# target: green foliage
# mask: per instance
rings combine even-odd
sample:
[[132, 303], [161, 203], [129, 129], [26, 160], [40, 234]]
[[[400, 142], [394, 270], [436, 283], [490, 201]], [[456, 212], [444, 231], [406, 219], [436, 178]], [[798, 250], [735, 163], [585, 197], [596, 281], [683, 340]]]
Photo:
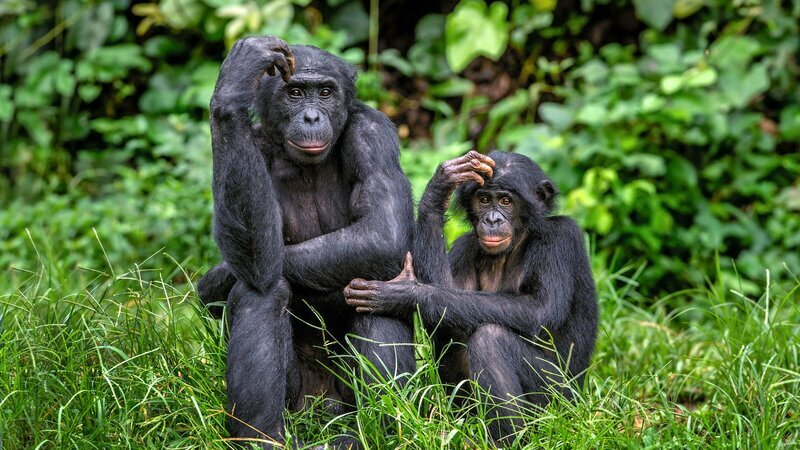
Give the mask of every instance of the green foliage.
[[[800, 46], [800, 3], [753, 0], [719, 1], [582, 0], [576, 10], [551, 0], [505, 3], [462, 0], [451, 13], [426, 15], [415, 26], [415, 40], [406, 53], [390, 48], [370, 56], [369, 63], [384, 71], [362, 71], [357, 85], [362, 99], [389, 113], [411, 109], [431, 114], [426, 138], [404, 142], [403, 164], [418, 197], [438, 163], [471, 147], [509, 149], [531, 156], [551, 173], [561, 189], [563, 211], [575, 217], [588, 232], [599, 256], [612, 268], [617, 260], [647, 262], [650, 268], [641, 279], [644, 293], [663, 293], [705, 282], [719, 253], [724, 277], [761, 278], [763, 268], [800, 270], [797, 142], [800, 137], [800, 99], [796, 59]], [[17, 267], [38, 259], [28, 236], [55, 243], [42, 251], [66, 267], [93, 266], [106, 258], [98, 251], [93, 228], [102, 236], [114, 259], [126, 264], [152, 255], [163, 262], [162, 248], [184, 256], [194, 270], [202, 270], [217, 258], [210, 237], [208, 105], [225, 47], [244, 34], [274, 33], [291, 41], [319, 45], [357, 64], [366, 62], [363, 47], [370, 36], [369, 13], [358, 1], [331, 1], [324, 5], [301, 0], [266, 1], [168, 0], [153, 2], [62, 0], [55, 3], [11, 2], [0, 7], [2, 70], [0, 74], [0, 229], [0, 268]], [[414, 84], [411, 100], [386, 83], [388, 72], [397, 85]], [[445, 231], [450, 241], [466, 229], [462, 221], [452, 220]], [[626, 23], [609, 27], [601, 24], [607, 16]]]
[[506, 19], [509, 10], [505, 4], [497, 2], [491, 3], [488, 8], [484, 0], [465, 0], [460, 2], [453, 13], [448, 16], [445, 28], [445, 35], [448, 62], [454, 71], [461, 71], [476, 57], [482, 55], [495, 59], [502, 55], [507, 45], [508, 33]]

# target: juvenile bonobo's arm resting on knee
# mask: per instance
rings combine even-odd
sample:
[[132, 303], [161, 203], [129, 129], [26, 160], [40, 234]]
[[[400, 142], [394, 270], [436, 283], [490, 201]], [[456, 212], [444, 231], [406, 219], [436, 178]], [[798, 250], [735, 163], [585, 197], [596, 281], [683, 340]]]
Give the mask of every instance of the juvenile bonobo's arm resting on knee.
[[236, 278], [243, 281], [258, 292], [266, 292], [281, 274], [283, 261], [282, 224], [276, 193], [263, 155], [256, 145], [249, 115], [257, 82], [265, 72], [272, 75], [279, 71], [284, 80], [288, 80], [294, 68], [294, 63], [286, 43], [275, 37], [242, 39], [235, 44], [222, 66], [211, 102], [211, 124], [213, 159], [214, 235], [222, 255]]
[[351, 225], [335, 231], [286, 248], [285, 274], [288, 279], [320, 291], [339, 290], [355, 277], [385, 279], [395, 275], [402, 262], [403, 255], [410, 247], [411, 236], [409, 224], [413, 223], [413, 215], [410, 184], [400, 169], [398, 158], [399, 148], [394, 127], [386, 116], [361, 106], [351, 115], [342, 146], [342, 161], [346, 164], [345, 171], [356, 176], [350, 200]]
[[415, 259], [416, 275], [421, 282], [446, 287], [453, 287], [453, 280], [448, 261], [443, 230], [445, 215], [453, 192], [459, 185], [472, 180], [480, 185], [484, 184], [484, 176], [491, 179], [495, 162], [489, 157], [471, 150], [466, 155], [440, 164], [422, 196], [419, 206], [419, 210], [412, 253]]
[[[439, 324], [448, 329], [459, 330], [470, 333], [482, 324], [495, 324], [507, 327], [524, 336], [531, 337], [539, 336], [543, 329], [555, 330], [561, 327], [569, 314], [573, 288], [566, 280], [570, 279], [567, 264], [560, 268], [557, 261], [552, 261], [556, 266], [552, 276], [542, 280], [534, 274], [529, 274], [519, 294], [473, 291], [419, 283], [414, 276], [414, 271], [409, 254], [404, 271], [395, 279], [387, 282], [354, 279], [344, 292], [347, 303], [356, 308], [357, 312], [388, 315], [399, 317], [408, 317], [418, 308], [425, 326], [433, 328]], [[562, 268], [564, 276], [554, 276]]]

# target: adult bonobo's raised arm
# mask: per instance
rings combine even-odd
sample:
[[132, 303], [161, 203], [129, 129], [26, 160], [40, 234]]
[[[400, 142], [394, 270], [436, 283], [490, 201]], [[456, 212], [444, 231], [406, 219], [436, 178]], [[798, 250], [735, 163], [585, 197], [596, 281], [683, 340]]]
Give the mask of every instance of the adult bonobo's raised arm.
[[[407, 318], [418, 307], [425, 325], [431, 330], [438, 326], [445, 332], [436, 337], [440, 345], [452, 339], [465, 343], [466, 347], [452, 349], [443, 356], [442, 378], [449, 381], [472, 377], [496, 399], [509, 400], [521, 397], [540, 405], [549, 401], [549, 389], [557, 389], [570, 396], [569, 380], [581, 383], [593, 351], [597, 327], [597, 299], [582, 232], [570, 218], [552, 215], [557, 194], [555, 187], [536, 163], [521, 155], [493, 151], [488, 157], [472, 152], [464, 157], [442, 164], [428, 185], [420, 205], [414, 246], [417, 280], [409, 257], [400, 276], [388, 282], [354, 279], [344, 291], [347, 302], [359, 312]], [[467, 213], [474, 230], [455, 241], [449, 254], [449, 266], [445, 263], [442, 227], [450, 195], [457, 187], [459, 204]], [[495, 439], [504, 439], [520, 427], [519, 411], [514, 403], [500, 403], [490, 410], [498, 418], [491, 432]], [[540, 345], [552, 339], [553, 346]]]
[[[231, 314], [227, 383], [231, 434], [237, 437], [254, 437], [277, 443], [283, 440], [283, 407], [303, 408], [305, 395], [323, 395], [342, 402], [327, 403], [338, 408], [352, 405], [353, 395], [330, 360], [331, 336], [342, 343], [348, 332], [363, 337], [352, 344], [389, 378], [414, 369], [413, 347], [380, 344], [412, 343], [413, 335], [405, 321], [383, 317], [358, 315], [343, 302], [342, 289], [355, 276], [387, 280], [401, 268], [403, 255], [410, 247], [413, 230], [413, 214], [409, 184], [399, 167], [397, 137], [393, 124], [382, 114], [355, 99], [355, 69], [337, 57], [311, 46], [288, 46], [277, 38], [261, 37], [239, 40], [224, 62], [212, 101], [212, 141], [214, 153], [214, 235], [225, 261], [207, 273], [197, 285], [202, 301], [227, 301]], [[324, 328], [312, 326], [320, 316], [327, 322]]]
[[278, 200], [262, 149], [258, 147], [249, 118], [251, 98], [261, 75], [265, 72], [275, 74], [276, 67], [287, 81], [294, 69], [294, 62], [285, 43], [275, 38], [263, 38], [257, 41], [253, 40], [238, 41], [222, 66], [210, 107], [213, 157], [214, 237], [225, 261], [237, 278], [260, 292], [266, 291], [282, 274], [283, 259], [282, 224]]

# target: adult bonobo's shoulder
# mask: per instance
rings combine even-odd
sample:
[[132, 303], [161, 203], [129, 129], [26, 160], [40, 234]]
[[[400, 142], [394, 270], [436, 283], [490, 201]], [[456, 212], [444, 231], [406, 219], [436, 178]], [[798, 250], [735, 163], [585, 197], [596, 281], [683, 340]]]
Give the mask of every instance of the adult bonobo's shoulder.
[[361, 166], [372, 169], [399, 166], [399, 142], [395, 125], [386, 115], [356, 100], [353, 106], [345, 137], [343, 152], [343, 159], [345, 163], [356, 162]]

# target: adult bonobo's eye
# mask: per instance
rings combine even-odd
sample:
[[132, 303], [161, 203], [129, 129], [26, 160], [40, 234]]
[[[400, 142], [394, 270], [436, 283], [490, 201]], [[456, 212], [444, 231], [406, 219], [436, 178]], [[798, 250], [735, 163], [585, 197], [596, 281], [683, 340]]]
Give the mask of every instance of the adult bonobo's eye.
[[300, 89], [296, 88], [291, 88], [293, 89], [289, 89], [288, 94], [290, 98], [297, 99], [302, 97], [302, 92]]
[[320, 90], [319, 95], [322, 98], [327, 98], [331, 96], [332, 94], [332, 90], [329, 88], [324, 88]]
[[490, 200], [488, 196], [484, 195], [483, 195], [479, 197], [479, 202], [484, 205], [486, 205], [490, 203]]
[[511, 205], [512, 201], [511, 198], [507, 197], [502, 197], [500, 201], [500, 204], [503, 206], [507, 206]]

